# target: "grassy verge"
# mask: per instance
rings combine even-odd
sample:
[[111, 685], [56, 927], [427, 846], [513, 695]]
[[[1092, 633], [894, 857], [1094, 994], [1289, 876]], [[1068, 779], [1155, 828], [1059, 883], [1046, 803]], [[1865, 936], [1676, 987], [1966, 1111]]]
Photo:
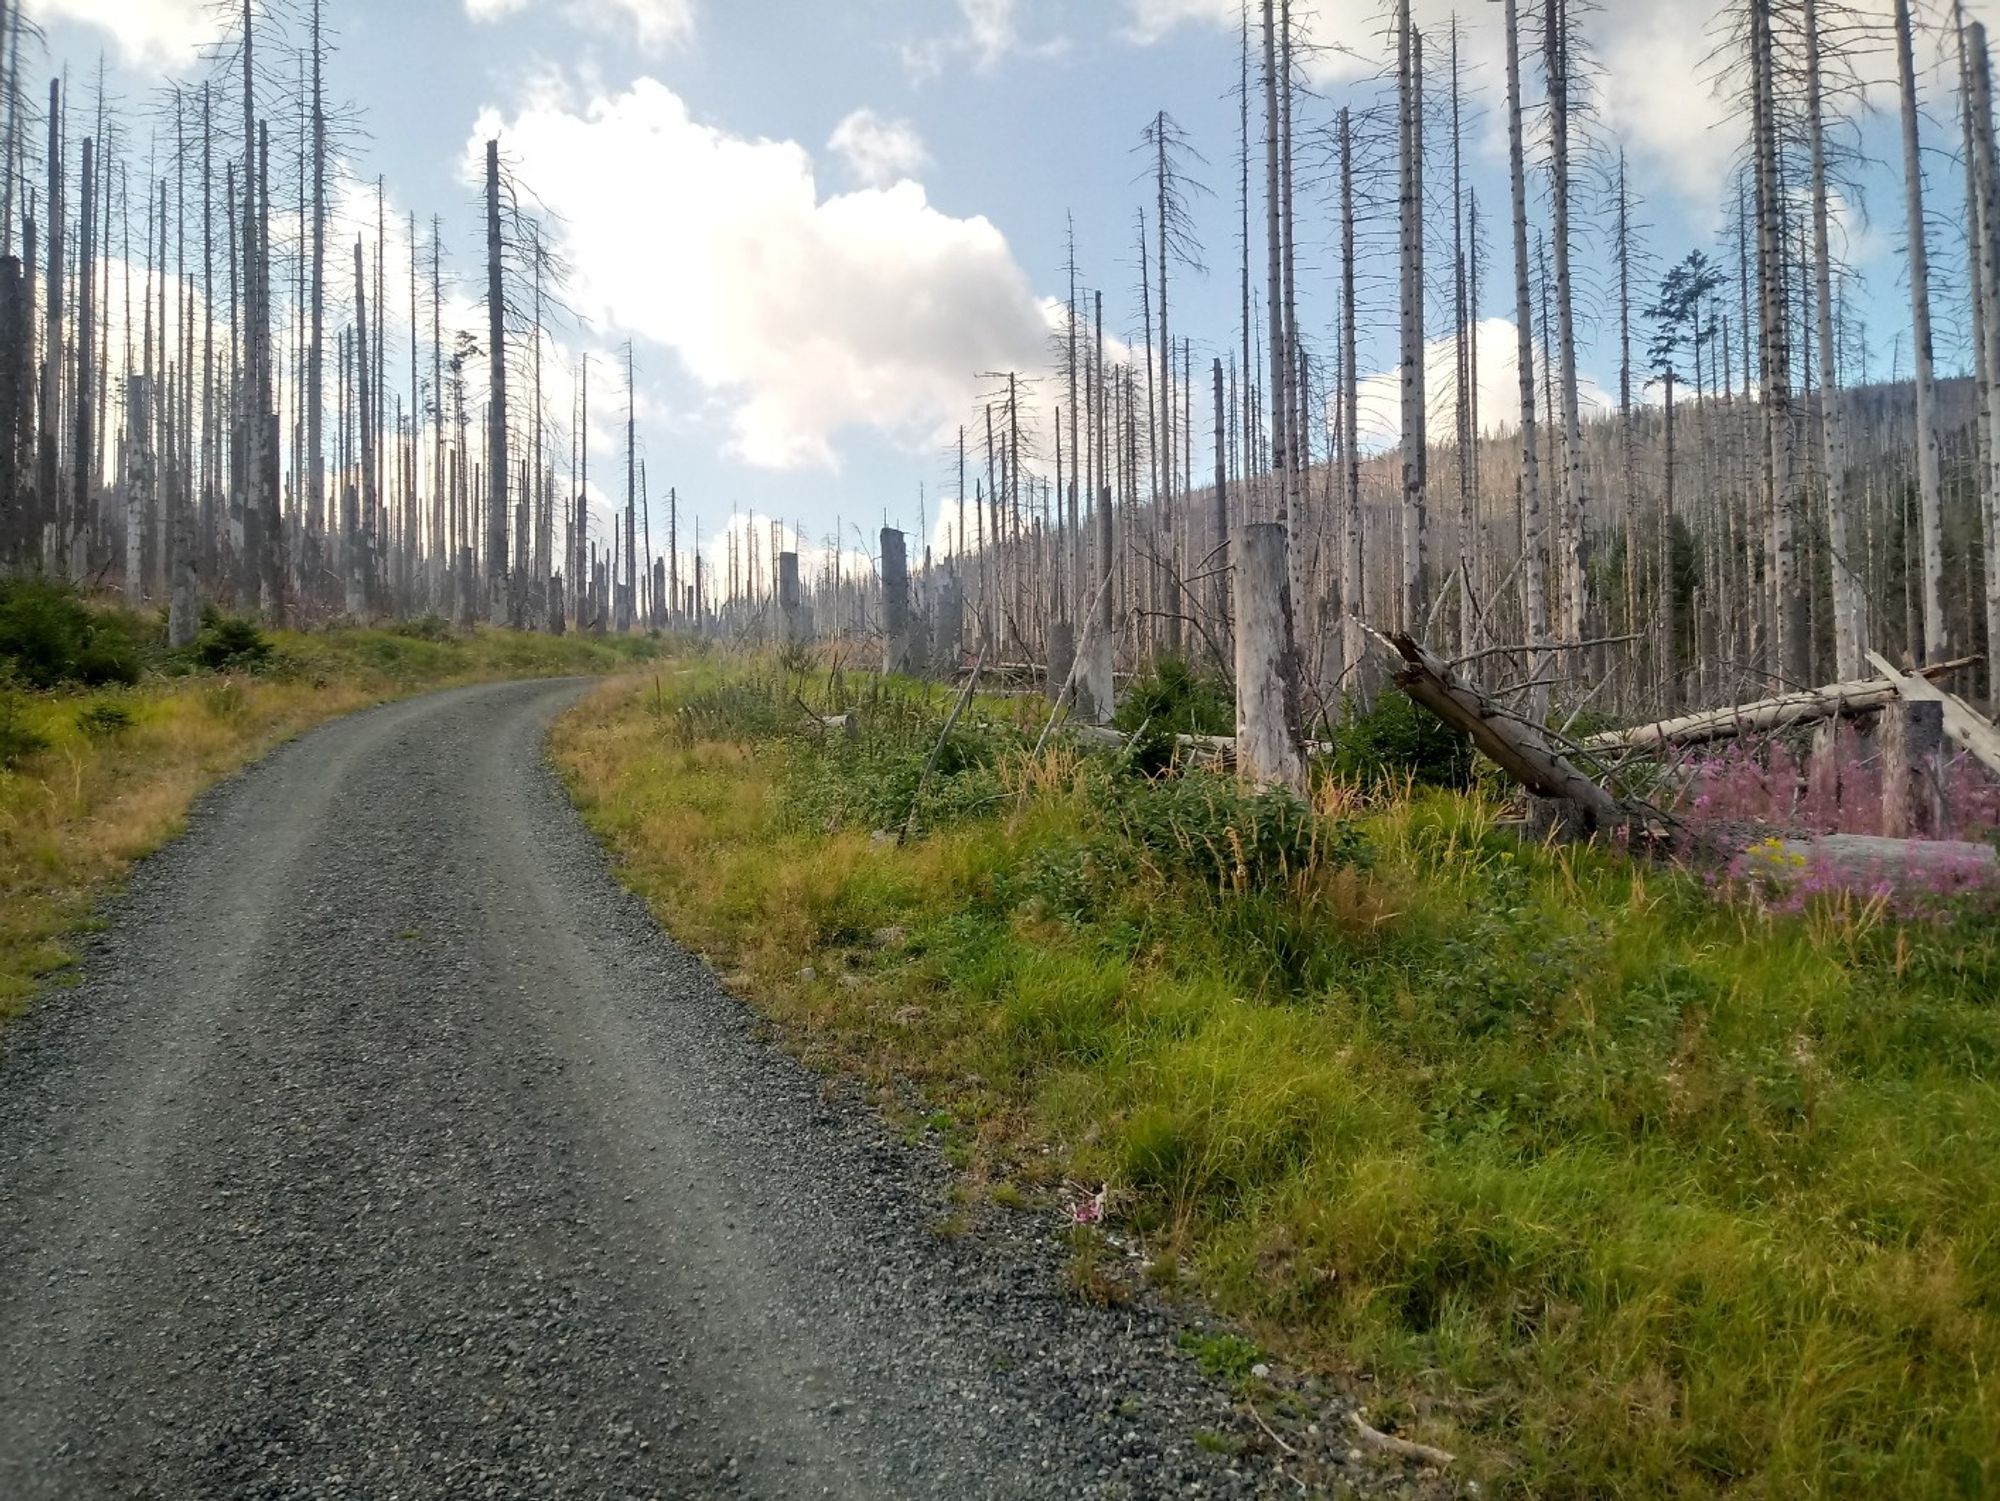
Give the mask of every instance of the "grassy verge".
[[[1972, 1496], [2000, 1482], [2000, 1160], [2000, 933], [1989, 918], [1902, 926], [1877, 907], [1828, 899], [1797, 918], [1715, 903], [1696, 881], [1586, 851], [1520, 845], [1479, 798], [1440, 791], [1369, 802], [1329, 786], [1302, 815], [1243, 799], [1217, 777], [1154, 782], [1059, 747], [1033, 759], [1006, 724], [955, 733], [921, 809], [924, 837], [898, 845], [871, 832], [900, 824], [940, 719], [935, 701], [872, 690], [854, 742], [802, 733], [794, 679], [701, 663], [602, 688], [557, 727], [557, 759], [630, 880], [681, 938], [707, 950], [811, 1058], [920, 1095], [974, 1188], [1003, 1201], [1105, 1185], [1109, 1219], [1144, 1241], [1153, 1278], [1194, 1287], [1271, 1349], [1339, 1378], [1368, 1377], [1374, 1412], [1461, 1455], [1500, 1491], [1531, 1496]], [[1085, 1248], [1077, 1281], [1100, 1293]]]
[[0, 745], [9, 751], [0, 767], [0, 1022], [21, 1009], [40, 980], [71, 962], [68, 938], [87, 924], [94, 905], [137, 858], [179, 832], [194, 797], [207, 786], [309, 726], [362, 706], [421, 690], [475, 680], [606, 671], [629, 662], [650, 644], [481, 631], [468, 636], [351, 629], [318, 634], [272, 633], [256, 670], [209, 671], [158, 656], [135, 684], [29, 690], [0, 683]]

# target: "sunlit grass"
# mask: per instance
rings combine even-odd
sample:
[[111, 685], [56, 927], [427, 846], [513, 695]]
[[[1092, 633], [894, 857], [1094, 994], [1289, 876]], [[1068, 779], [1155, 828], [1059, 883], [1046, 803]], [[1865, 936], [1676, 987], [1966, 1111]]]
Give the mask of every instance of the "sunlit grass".
[[674, 694], [717, 689], [725, 669], [707, 665], [654, 691], [608, 684], [557, 727], [557, 754], [585, 810], [666, 922], [733, 972], [808, 1056], [881, 1083], [903, 1078], [962, 1125], [976, 1181], [1108, 1183], [1120, 1225], [1271, 1347], [1339, 1378], [1371, 1377], [1370, 1399], [1502, 1490], [1532, 1496], [1945, 1496], [1989, 1493], [2000, 1452], [2000, 1171], [2000, 938], [1989, 925], [1902, 925], [1867, 904], [1829, 898], [1798, 919], [1718, 905], [1696, 880], [1593, 850], [1520, 844], [1478, 798], [1422, 792], [1362, 803], [1350, 789], [1321, 788], [1322, 812], [1359, 819], [1366, 858], [1317, 861], [1280, 884], [1240, 892], [1161, 867], [1122, 836], [1067, 750], [1000, 766], [1003, 805], [966, 811], [906, 845], [800, 815], [838, 765], [808, 739], [674, 742]]

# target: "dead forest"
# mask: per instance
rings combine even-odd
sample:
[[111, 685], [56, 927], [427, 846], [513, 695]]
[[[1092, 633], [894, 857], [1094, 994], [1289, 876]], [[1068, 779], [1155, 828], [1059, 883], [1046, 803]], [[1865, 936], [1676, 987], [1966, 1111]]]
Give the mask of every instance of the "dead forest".
[[[1401, 0], [1354, 47], [1385, 59], [1381, 77], [1337, 105], [1306, 86], [1298, 0], [1253, 0], [1216, 78], [1237, 94], [1238, 138], [1195, 143], [1164, 109], [1142, 126], [1130, 263], [1061, 269], [1063, 315], [1043, 368], [985, 374], [914, 533], [850, 517], [821, 539], [774, 520], [715, 531], [725, 507], [640, 459], [632, 350], [607, 368], [571, 351], [563, 231], [509, 167], [504, 139], [486, 142], [481, 216], [391, 222], [342, 104], [325, 0], [242, 0], [199, 73], [129, 100], [53, 64], [18, 0], [4, 10], [4, 188], [0, 188], [0, 560], [162, 610], [182, 643], [208, 604], [287, 624], [425, 617], [547, 631], [686, 632], [743, 644], [847, 640], [897, 670], [1041, 686], [1086, 722], [1107, 720], [1125, 675], [1172, 655], [1231, 678], [1238, 702], [1237, 766], [1252, 778], [1300, 785], [1313, 736], [1397, 672], [1433, 672], [1477, 697], [1494, 725], [1557, 733], [1587, 712], [1683, 745], [1703, 709], [1782, 726], [1874, 712], [1902, 674], [1934, 669], [1951, 743], [1991, 758], [2000, 635], [2000, 187], [1987, 31], [1951, 5], [1858, 10], [1832, 0], [1722, 0], [1714, 21], [1713, 81], [1743, 122], [1715, 243], [1667, 266], [1650, 253], [1620, 147], [1591, 117], [1589, 13], [1569, 0], [1505, 0], [1465, 20], [1503, 33], [1505, 77], [1482, 81], [1508, 141], [1509, 203], [1485, 204], [1465, 182], [1470, 110], [1459, 29], [1420, 31]], [[1831, 223], [1877, 95], [1897, 103], [1906, 325], [1866, 328]], [[1238, 282], [1238, 326], [1187, 332], [1177, 297], [1197, 269]], [[1511, 324], [1519, 410], [1480, 411], [1478, 340]], [[1396, 411], [1375, 411], [1357, 344], [1394, 324]], [[1188, 203], [1197, 191], [1235, 199], [1237, 243], [1199, 245]], [[623, 446], [590, 452], [590, 401], [622, 415]], [[1590, 294], [1572, 260], [1586, 231], [1610, 248]], [[1579, 370], [1586, 356], [1616, 381], [1594, 401]], [[1643, 733], [1598, 737], [1626, 755]]]

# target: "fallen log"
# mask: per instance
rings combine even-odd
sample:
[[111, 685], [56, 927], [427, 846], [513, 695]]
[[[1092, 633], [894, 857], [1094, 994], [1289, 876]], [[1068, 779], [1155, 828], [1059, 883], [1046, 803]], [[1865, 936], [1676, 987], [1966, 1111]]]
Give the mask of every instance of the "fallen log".
[[1643, 824], [1651, 810], [1624, 803], [1578, 769], [1550, 744], [1541, 727], [1502, 709], [1473, 684], [1457, 677], [1451, 666], [1405, 632], [1386, 637], [1364, 626], [1371, 638], [1399, 661], [1393, 680], [1414, 701], [1424, 706], [1449, 726], [1469, 736], [1477, 748], [1530, 792], [1574, 810], [1575, 822], [1584, 833]]
[[1860, 891], [1884, 885], [1897, 889], [1910, 886], [1931, 890], [1976, 887], [2000, 883], [2000, 850], [1989, 844], [1963, 841], [1906, 839], [1867, 835], [1829, 835], [1809, 840], [1782, 840], [1772, 846], [1752, 846], [1748, 852], [1750, 873], [1787, 885], [1810, 877]]
[[2000, 729], [1954, 695], [1937, 687], [1923, 676], [1902, 673], [1878, 653], [1867, 652], [1868, 660], [1891, 682], [1900, 697], [1911, 702], [1934, 702], [1942, 705], [1943, 733], [1965, 749], [1996, 775], [2000, 775]]
[[[1877, 711], [1902, 695], [1892, 677], [1879, 676], [1826, 685], [1754, 702], [1705, 711], [1589, 737], [1580, 743], [1588, 750], [1648, 749], [1704, 743], [1747, 733], [1766, 732], [1840, 716], [1850, 716]], [[1984, 658], [1976, 655], [1925, 667], [1918, 681], [1941, 677], [1979, 664]]]

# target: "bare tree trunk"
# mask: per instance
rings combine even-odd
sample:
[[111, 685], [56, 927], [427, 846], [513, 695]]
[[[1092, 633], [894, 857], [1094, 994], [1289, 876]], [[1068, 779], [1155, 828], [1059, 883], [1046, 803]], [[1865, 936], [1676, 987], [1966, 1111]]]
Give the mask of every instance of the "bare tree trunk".
[[262, 615], [269, 624], [285, 622], [284, 557], [280, 479], [281, 458], [273, 393], [274, 375], [272, 352], [268, 150], [268, 127], [259, 122], [256, 164], [254, 230], [250, 237], [256, 281], [255, 320], [252, 331], [256, 346], [253, 388], [254, 432], [251, 498], [259, 519], [256, 588]]
[[1681, 702], [1679, 640], [1678, 591], [1674, 565], [1675, 470], [1675, 374], [1670, 368], [1665, 374], [1663, 479], [1659, 539], [1661, 700], [1664, 707], [1673, 708]]
[[1462, 175], [1462, 97], [1458, 28], [1455, 20], [1450, 39], [1455, 374], [1454, 407], [1458, 489], [1457, 546], [1459, 648], [1461, 655], [1471, 655], [1475, 621], [1472, 542], [1474, 531], [1473, 475], [1477, 466], [1477, 441], [1473, 427], [1471, 391], [1476, 378], [1473, 365], [1468, 299], [1469, 275], [1465, 234], [1465, 193]]
[[1367, 645], [1360, 626], [1369, 602], [1364, 597], [1363, 543], [1359, 485], [1357, 333], [1354, 186], [1351, 117], [1344, 107], [1338, 116], [1342, 269], [1340, 330], [1342, 367], [1340, 504], [1342, 548], [1339, 563], [1341, 596], [1344, 612], [1344, 659], [1351, 671], [1363, 661]]
[[1303, 795], [1307, 787], [1307, 767], [1300, 730], [1299, 675], [1291, 616], [1289, 546], [1283, 525], [1266, 523], [1242, 527], [1235, 548], [1235, 621], [1236, 747], [1238, 775], [1256, 785], [1282, 787]]
[[1895, 0], [1894, 12], [1903, 138], [1916, 409], [1916, 436], [1919, 482], [1919, 518], [1921, 549], [1922, 644], [1913, 654], [1919, 661], [1948, 656], [1950, 647], [1944, 610], [1940, 459], [1937, 419], [1919, 130], [1909, 0]]
[[1421, 38], [1411, 25], [1409, 0], [1398, 0], [1400, 242], [1401, 532], [1398, 627], [1421, 637], [1426, 606], [1424, 581], [1426, 453], [1422, 184], [1423, 120]]
[[322, 0], [313, 0], [311, 14], [311, 241], [310, 245], [309, 330], [305, 372], [306, 408], [307, 519], [310, 530], [317, 535], [325, 525], [325, 501], [323, 447], [323, 368], [326, 194], [326, 122], [323, 91]]
[[[622, 632], [632, 630], [637, 608], [637, 567], [635, 558], [637, 489], [636, 430], [636, 394], [632, 344], [628, 340], [627, 349], [628, 419], [627, 448], [627, 504], [625, 510], [623, 545], [624, 576], [622, 597], [616, 609], [616, 629]], [[746, 533], [746, 540], [754, 540], [754, 530]], [[754, 580], [754, 553], [751, 562]]]
[[1555, 295], [1564, 468], [1564, 499], [1559, 531], [1565, 639], [1575, 643], [1586, 638], [1589, 608], [1584, 555], [1586, 507], [1570, 261], [1569, 23], [1567, 0], [1546, 0], [1545, 45], [1550, 114]]
[[1286, 519], [1294, 613], [1301, 598], [1300, 583], [1304, 549], [1294, 541], [1305, 533], [1303, 474], [1309, 463], [1310, 427], [1304, 414], [1302, 366], [1303, 356], [1296, 312], [1293, 122], [1294, 114], [1294, 77], [1292, 0], [1281, 0], [1279, 44], [1280, 196], [1281, 233], [1283, 378], [1275, 394], [1284, 401], [1287, 434], [1286, 461], [1278, 470], [1284, 490], [1283, 515]]
[[46, 218], [48, 226], [45, 308], [45, 336], [40, 395], [41, 428], [39, 437], [37, 488], [38, 513], [45, 541], [45, 560], [52, 565], [68, 569], [71, 577], [79, 580], [83, 574], [81, 560], [67, 555], [66, 538], [60, 527], [59, 455], [63, 370], [65, 276], [63, 258], [65, 219], [62, 160], [61, 83], [52, 79], [49, 94], [47, 167], [48, 179]]
[[[1068, 617], [1074, 621], [1082, 606], [1083, 572], [1083, 541], [1080, 529], [1079, 502], [1082, 452], [1079, 446], [1077, 334], [1077, 297], [1074, 226], [1069, 222], [1068, 291], [1066, 338], [1066, 373], [1069, 428], [1070, 471], [1066, 496]], [[959, 529], [954, 541], [954, 556], [963, 549], [963, 431], [961, 427], [959, 466]]]
[[[1624, 589], [1623, 631], [1630, 636], [1638, 633], [1638, 541], [1636, 525], [1637, 476], [1632, 411], [1631, 318], [1631, 205], [1624, 152], [1621, 148], [1618, 163], [1614, 244], [1618, 281], [1619, 349], [1619, 445], [1623, 487]], [[1627, 681], [1628, 692], [1637, 685]]]
[[1766, 585], [1777, 627], [1777, 670], [1788, 682], [1801, 683], [1810, 675], [1810, 644], [1807, 628], [1807, 600], [1797, 564], [1798, 482], [1790, 373], [1790, 352], [1784, 267], [1782, 186], [1777, 165], [1778, 139], [1770, 0], [1752, 0], [1759, 271], [1763, 366], [1763, 409], [1768, 441], [1767, 483], [1771, 572]]
[[1521, 417], [1522, 590], [1526, 640], [1530, 648], [1528, 677], [1538, 685], [1529, 690], [1526, 713], [1537, 722], [1546, 716], [1548, 702], [1546, 645], [1549, 629], [1545, 588], [1547, 557], [1543, 522], [1535, 411], [1533, 309], [1530, 292], [1517, 0], [1505, 0], [1509, 145], [1515, 275], [1515, 312]]
[[360, 476], [358, 513], [350, 509], [344, 547], [345, 608], [348, 615], [358, 620], [368, 615], [367, 579], [368, 519], [373, 517], [376, 503], [373, 425], [371, 421], [371, 395], [366, 372], [371, 368], [369, 358], [368, 288], [365, 274], [362, 239], [357, 238], [354, 249], [357, 351], [356, 356]]
[[1268, 255], [1267, 317], [1269, 328], [1269, 399], [1271, 406], [1271, 465], [1277, 493], [1273, 510], [1280, 523], [1288, 521], [1283, 475], [1289, 464], [1288, 412], [1284, 392], [1287, 383], [1282, 290], [1282, 256], [1278, 100], [1276, 28], [1272, 0], [1263, 0], [1264, 81], [1266, 118], [1267, 251]]
[[[1971, 98], [1967, 106], [1973, 123], [1978, 251], [1982, 271], [1981, 294], [1987, 306], [1983, 322], [1989, 380], [2000, 383], [2000, 153], [1996, 153], [1989, 50], [1985, 27], [1975, 21], [1965, 31], [1970, 49]], [[2000, 708], [2000, 618], [2000, 388], [1990, 392], [1986, 410], [1988, 471], [1983, 491], [1982, 516], [1985, 643], [1989, 708]]]
[[1158, 478], [1156, 509], [1161, 559], [1157, 569], [1169, 575], [1161, 604], [1169, 613], [1163, 624], [1167, 652], [1177, 655], [1180, 649], [1178, 579], [1173, 577], [1171, 539], [1174, 522], [1174, 450], [1173, 347], [1169, 331], [1168, 262], [1169, 217], [1166, 119], [1164, 111], [1156, 113], [1155, 132], [1157, 224], [1157, 278], [1159, 301], [1160, 362], [1158, 439], [1154, 448]]
[[1817, 330], [1821, 348], [1820, 391], [1826, 527], [1831, 566], [1836, 675], [1843, 680], [1859, 674], [1867, 641], [1865, 603], [1851, 565], [1847, 487], [1847, 455], [1840, 404], [1832, 316], [1832, 284], [1818, 0], [1804, 0], [1807, 83], [1807, 122], [1810, 140], [1814, 270]]
[[95, 337], [93, 303], [95, 288], [95, 142], [87, 136], [81, 144], [80, 211], [76, 369], [72, 414], [74, 421], [72, 528], [72, 548], [74, 556], [87, 559], [93, 551], [95, 517], [92, 370]]
[[504, 295], [498, 138], [486, 142], [487, 300], [490, 373], [488, 422], [486, 579], [489, 622], [497, 627], [510, 624], [513, 616], [508, 557], [508, 427]]

